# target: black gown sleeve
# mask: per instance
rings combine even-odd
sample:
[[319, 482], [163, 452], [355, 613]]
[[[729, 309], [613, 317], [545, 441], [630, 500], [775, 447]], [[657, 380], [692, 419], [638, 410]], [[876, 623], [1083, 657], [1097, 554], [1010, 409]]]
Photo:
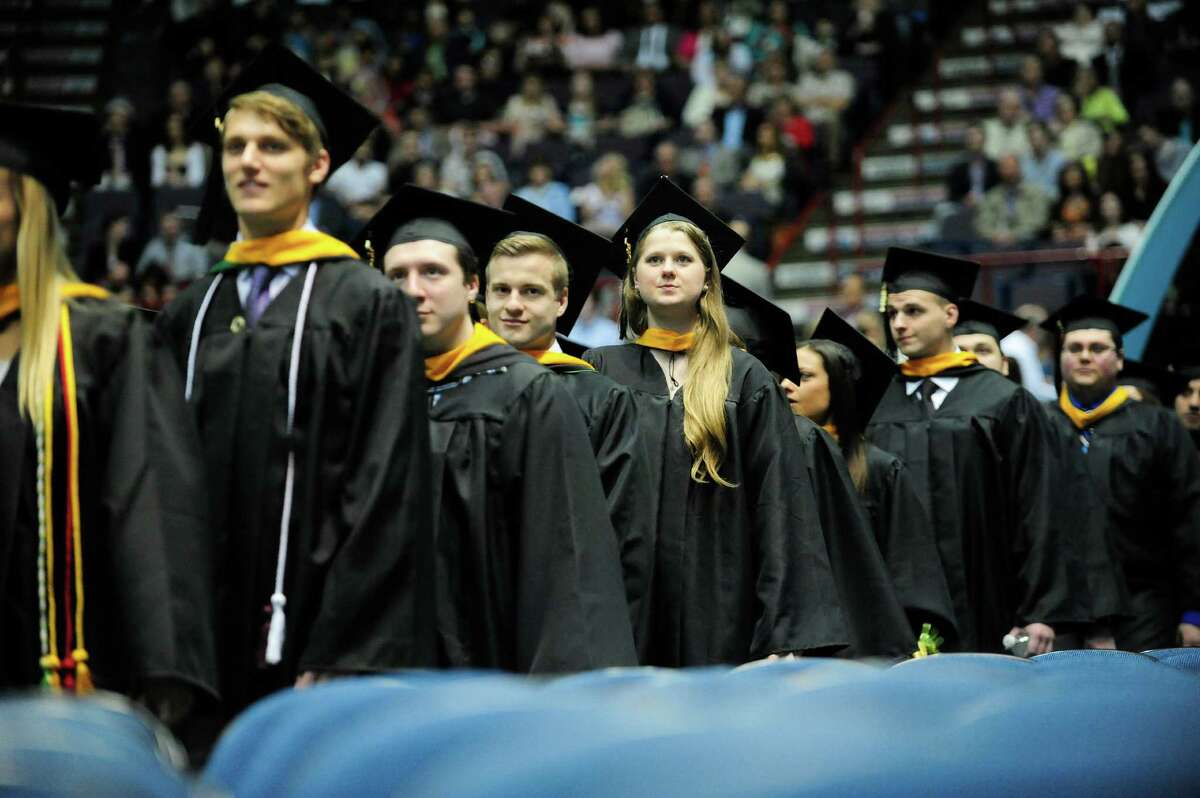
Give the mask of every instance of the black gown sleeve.
[[1015, 576], [1015, 625], [1036, 622], [1048, 624], [1085, 622], [1089, 612], [1073, 587], [1081, 584], [1080, 575], [1072, 571], [1080, 566], [1056, 520], [1054, 507], [1058, 497], [1055, 485], [1056, 444], [1053, 431], [1043, 409], [1027, 391], [1019, 390], [1014, 392], [1005, 406], [997, 428], [1002, 431], [998, 441], [1005, 470], [1004, 477], [1013, 488], [1011, 512], [1013, 521], [1009, 550]]
[[109, 316], [126, 324], [115, 361], [106, 365], [112, 372], [99, 397], [97, 419], [109, 435], [102, 473], [88, 476], [104, 478], [103, 505], [107, 517], [109, 557], [135, 680], [171, 678], [216, 695], [214, 552], [207, 516], [208, 505], [198, 432], [183, 399], [182, 382], [172, 357], [155, 331], [138, 313], [118, 311]]
[[638, 424], [636, 404], [629, 390], [614, 384], [600, 412], [592, 419], [591, 438], [612, 524], [618, 540], [626, 594], [635, 641], [641, 653], [649, 636], [650, 602], [655, 544], [655, 512], [648, 457], [644, 451]]
[[505, 488], [509, 517], [517, 595], [515, 604], [516, 672], [558, 672], [637, 664], [617, 545], [586, 427], [574, 398], [548, 372], [532, 381], [509, 410], [498, 453], [505, 461], [495, 467], [508, 479]]
[[861, 500], [854, 486], [843, 458], [835, 443], [810, 421], [796, 416], [797, 428], [806, 457], [832, 569], [848, 624], [851, 642], [847, 655], [901, 657], [909, 655], [916, 648], [916, 639], [911, 630]]
[[760, 611], [751, 642], [750, 656], [757, 659], [773, 653], [830, 652], [851, 642], [827, 552], [814, 489], [800, 447], [791, 409], [764, 367], [758, 366], [761, 376], [751, 394], [739, 400], [738, 408], [745, 484], [741, 487], [749, 492], [754, 526], [752, 538], [757, 548], [757, 570], [755, 588]]
[[1158, 414], [1161, 428], [1158, 433], [1162, 454], [1158, 463], [1160, 484], [1167, 485], [1169, 493], [1164, 504], [1172, 567], [1170, 582], [1181, 612], [1200, 612], [1200, 456], [1192, 445], [1186, 429], [1174, 414], [1163, 412]]
[[906, 465], [899, 457], [883, 457], [882, 451], [876, 450], [879, 457], [868, 455], [869, 468], [877, 473], [870, 474], [868, 486], [876, 511], [876, 534], [900, 601], [909, 617], [911, 628], [918, 634], [924, 623], [931, 623], [950, 645], [958, 637], [953, 605], [928, 513], [921, 501]]
[[375, 291], [360, 313], [353, 342], [344, 348], [349, 372], [357, 375], [346, 463], [336, 501], [321, 521], [316, 558], [329, 562], [314, 620], [298, 662], [300, 671], [362, 672], [433, 665], [435, 658], [432, 518], [430, 505], [429, 435], [419, 325], [409, 300], [400, 292], [384, 287]]

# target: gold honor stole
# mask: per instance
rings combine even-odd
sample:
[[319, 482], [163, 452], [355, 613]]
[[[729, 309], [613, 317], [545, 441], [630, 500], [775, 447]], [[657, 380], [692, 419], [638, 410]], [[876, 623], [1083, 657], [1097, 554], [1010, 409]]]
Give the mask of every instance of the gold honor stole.
[[524, 353], [535, 359], [540, 364], [544, 366], [565, 365], [590, 370], [594, 370], [593, 366], [585, 361], [562, 352], [547, 350], [524, 350]]
[[978, 363], [977, 357], [973, 353], [957, 351], [955, 352], [943, 353], [924, 358], [908, 360], [900, 364], [900, 370], [902, 375], [909, 378], [926, 378], [938, 375], [949, 369], [969, 366]]
[[434, 382], [439, 382], [454, 372], [457, 367], [470, 356], [486, 348], [497, 345], [506, 345], [505, 341], [483, 325], [475, 322], [471, 337], [461, 345], [439, 355], [425, 358], [425, 373], [428, 380]]
[[1075, 406], [1069, 396], [1065, 385], [1060, 389], [1059, 407], [1078, 429], [1082, 430], [1095, 424], [1115, 411], [1129, 400], [1130, 396], [1124, 387], [1118, 387], [1098, 406], [1090, 410], [1082, 410]]
[[681, 333], [661, 328], [649, 328], [632, 343], [645, 347], [670, 352], [680, 352], [689, 350], [693, 346], [694, 332]]
[[209, 271], [215, 274], [249, 265], [263, 265], [274, 267], [331, 259], [359, 259], [358, 255], [349, 245], [320, 231], [300, 229], [262, 238], [238, 241], [231, 244], [223, 259]]

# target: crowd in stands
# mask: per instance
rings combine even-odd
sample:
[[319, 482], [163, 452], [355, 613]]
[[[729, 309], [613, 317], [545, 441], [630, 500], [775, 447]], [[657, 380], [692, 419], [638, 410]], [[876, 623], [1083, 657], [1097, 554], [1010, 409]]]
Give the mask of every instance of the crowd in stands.
[[826, 184], [856, 132], [876, 113], [905, 70], [907, 45], [923, 35], [928, 18], [918, 3], [814, 2], [591, 3], [497, 4], [495, 9], [460, 0], [413, 4], [332, 4], [326, 7], [258, 1], [235, 9], [194, 2], [161, 24], [168, 64], [154, 68], [166, 83], [161, 107], [137, 107], [119, 95], [105, 107], [105, 168], [99, 200], [92, 198], [84, 225], [89, 252], [83, 275], [143, 303], [159, 303], [202, 270], [203, 252], [186, 238], [212, 155], [200, 140], [212, 129], [207, 110], [224, 85], [269, 41], [282, 41], [371, 108], [384, 121], [376, 136], [327, 182], [313, 215], [316, 226], [348, 239], [399, 184], [412, 183], [499, 206], [511, 191], [605, 235], [613, 232], [659, 173], [670, 176], [749, 235], [747, 279], [769, 289], [761, 263], [770, 254], [772, 225], [794, 218], [812, 191]]
[[1191, 11], [1182, 5], [1171, 18], [1155, 19], [1144, 0], [1131, 0], [1095, 12], [1091, 3], [1076, 3], [1068, 21], [1040, 29], [1034, 49], [1021, 60], [1018, 82], [999, 91], [994, 116], [974, 122], [965, 131], [963, 160], [951, 169], [946, 181], [948, 202], [938, 209], [942, 244], [969, 252], [1046, 246], [1082, 246], [1095, 253], [1108, 247], [1133, 248], [1167, 185], [1200, 135], [1200, 107], [1195, 98], [1197, 49]]

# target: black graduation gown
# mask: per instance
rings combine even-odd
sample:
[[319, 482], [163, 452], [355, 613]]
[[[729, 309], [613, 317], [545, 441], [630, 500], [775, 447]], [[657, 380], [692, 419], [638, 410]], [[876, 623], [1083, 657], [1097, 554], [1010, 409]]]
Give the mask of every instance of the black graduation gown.
[[1130, 598], [1105, 500], [1102, 499], [1089, 471], [1089, 465], [1081, 449], [1078, 431], [1069, 423], [1060, 423], [1059, 418], [1066, 419], [1052, 402], [1042, 405], [1051, 419], [1051, 426], [1056, 434], [1060, 461], [1057, 482], [1061, 495], [1070, 497], [1069, 501], [1056, 502], [1056, 511], [1060, 517], [1059, 524], [1072, 546], [1083, 580], [1077, 589], [1087, 606], [1089, 619], [1100, 627], [1111, 629], [1120, 617], [1128, 617], [1130, 610]]
[[799, 437], [799, 450], [803, 453], [816, 500], [829, 557], [847, 623], [851, 645], [839, 655], [853, 657], [875, 656], [908, 657], [916, 648], [916, 641], [863, 507], [836, 442], [806, 417], [795, 416], [794, 420]]
[[863, 499], [879, 548], [886, 563], [899, 599], [907, 614], [914, 633], [919, 634], [924, 623], [930, 623], [949, 644], [953, 645], [958, 636], [952, 601], [930, 521], [907, 468], [901, 459], [867, 442], [865, 446], [867, 477]]
[[945, 371], [942, 376], [960, 378], [931, 419], [918, 395], [907, 395], [903, 378], [896, 377], [879, 403], [866, 433], [869, 441], [904, 460], [930, 516], [952, 598], [961, 650], [999, 652], [1003, 637], [1013, 626], [1037, 621], [1053, 625], [1083, 622], [1087, 613], [1072, 587], [1078, 584], [1072, 549], [1055, 522], [1055, 441], [1047, 417], [1031, 394], [997, 373], [977, 364]]
[[[1113, 630], [1118, 647], [1133, 650], [1174, 646], [1181, 613], [1200, 609], [1200, 459], [1179, 419], [1166, 409], [1130, 400], [1089, 428], [1092, 436], [1087, 454], [1083, 456], [1106, 516], [1128, 591], [1130, 617], [1116, 620]], [[1078, 447], [1080, 432], [1059, 408], [1050, 414], [1064, 435], [1073, 436]]]
[[[409, 300], [382, 275], [354, 260], [323, 262], [317, 269], [303, 334], [294, 431], [291, 440], [296, 452], [295, 487], [285, 579], [287, 627], [282, 663], [268, 668], [261, 663], [273, 589], [288, 455], [287, 402], [292, 336], [306, 274], [303, 267], [264, 311], [255, 328], [244, 328], [234, 272], [227, 273], [213, 296], [201, 330], [192, 403], [203, 439], [220, 561], [218, 591], [223, 692], [229, 709], [235, 710], [269, 691], [291, 684], [302, 671], [357, 673], [434, 663], [432, 521], [429, 507], [428, 440], [419, 327]], [[185, 374], [192, 329], [203, 297], [215, 277], [209, 275], [191, 286], [160, 314], [159, 324]]]
[[432, 448], [432, 503], [435, 508], [438, 561], [438, 622], [444, 662], [453, 667], [495, 668], [526, 673], [564, 672], [637, 664], [617, 545], [586, 428], [575, 401], [556, 377], [527, 356], [506, 345], [494, 345], [468, 356], [452, 374], [428, 387]]
[[555, 364], [548, 367], [577, 402], [586, 425], [599, 471], [612, 525], [617, 538], [634, 636], [640, 655], [644, 658], [648, 632], [651, 583], [656, 521], [650, 472], [637, 421], [637, 407], [630, 390], [591, 369], [567, 364]]
[[[215, 696], [217, 681], [213, 634], [212, 553], [207, 532], [203, 475], [195, 429], [188, 417], [174, 364], [154, 354], [160, 345], [151, 326], [135, 310], [108, 300], [76, 299], [69, 302], [74, 355], [79, 436], [79, 476], [85, 608], [84, 631], [95, 686], [125, 693], [138, 692], [149, 678], [174, 678]], [[33, 424], [19, 414], [17, 390], [19, 360], [15, 358], [0, 387], [0, 688], [34, 685], [41, 681], [37, 567], [36, 443]], [[67, 472], [67, 431], [60, 376], [56, 376], [54, 392], [53, 522], [60, 659], [66, 620], [63, 593]]]
[[744, 662], [777, 653], [840, 649], [850, 641], [831, 570], [811, 481], [799, 446], [791, 411], [766, 367], [740, 349], [733, 349], [732, 375], [726, 405], [727, 456], [721, 474], [737, 487], [695, 482], [690, 476], [692, 457], [683, 434], [683, 390], [670, 397], [664, 375], [649, 349], [631, 344], [591, 349], [585, 356], [601, 373], [633, 389], [641, 431], [655, 481], [658, 528], [652, 608], [652, 631], [645, 665], [692, 666]]

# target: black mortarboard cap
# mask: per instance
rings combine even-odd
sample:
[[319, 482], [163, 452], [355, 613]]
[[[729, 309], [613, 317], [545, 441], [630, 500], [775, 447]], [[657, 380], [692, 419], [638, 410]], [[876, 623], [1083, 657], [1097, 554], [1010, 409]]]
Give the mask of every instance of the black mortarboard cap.
[[0, 165], [37, 179], [53, 197], [59, 213], [64, 213], [70, 198], [71, 183], [76, 182], [85, 187], [95, 183], [99, 175], [99, 165], [94, 148], [98, 140], [98, 122], [91, 112], [56, 107], [14, 103], [0, 103]]
[[1190, 382], [1191, 380], [1200, 379], [1200, 365], [1191, 365], [1189, 366], [1181, 367], [1177, 369], [1178, 373], [1186, 380]]
[[1048, 317], [1041, 327], [1064, 336], [1068, 332], [1085, 329], [1102, 329], [1111, 332], [1119, 346], [1123, 336], [1149, 318], [1147, 314], [1106, 300], [1090, 296], [1081, 296], [1074, 299]]
[[856, 381], [856, 405], [863, 427], [868, 423], [896, 373], [897, 365], [887, 354], [829, 308], [826, 308], [813, 331], [811, 339], [824, 339], [840, 344], [848, 349], [858, 360], [860, 371], [859, 377]]
[[798, 365], [796, 360], [794, 327], [790, 315], [776, 304], [762, 297], [729, 277], [721, 275], [722, 290], [726, 312], [731, 328], [745, 344], [748, 352], [756, 357], [771, 371], [796, 383], [800, 381]]
[[475, 256], [481, 271], [497, 242], [516, 227], [516, 217], [507, 211], [412, 185], [403, 185], [364, 226], [351, 242], [351, 246], [365, 258], [381, 269], [386, 251], [399, 243], [423, 240], [435, 240], [469, 249]]
[[882, 278], [888, 292], [895, 293], [911, 290], [926, 290], [954, 302], [971, 296], [980, 268], [977, 262], [932, 252], [900, 247], [889, 247], [886, 254]]
[[631, 254], [648, 230], [659, 223], [667, 221], [689, 221], [705, 232], [713, 249], [718, 269], [723, 269], [745, 243], [744, 239], [696, 200], [665, 176], [660, 176], [638, 205], [617, 231], [612, 239], [613, 253], [609, 266], [619, 277], [624, 277]]
[[557, 343], [564, 353], [573, 357], [582, 358], [584, 354], [590, 347], [563, 336], [561, 333], [556, 336]]
[[214, 153], [205, 189], [205, 194], [193, 237], [199, 244], [210, 239], [231, 240], [236, 233], [236, 217], [225, 193], [220, 154], [220, 124], [228, 111], [230, 102], [239, 95], [261, 90], [290, 101], [298, 107], [313, 121], [321, 135], [322, 142], [330, 157], [330, 175], [351, 159], [354, 153], [378, 125], [379, 121], [369, 110], [328, 80], [310, 65], [285, 47], [272, 44], [257, 58], [243, 69], [236, 79], [223, 91], [197, 133], [200, 138], [214, 145]]
[[515, 214], [518, 230], [541, 234], [554, 242], [568, 263], [569, 277], [568, 304], [556, 327], [561, 334], [568, 335], [579, 317], [597, 279], [609, 260], [610, 252], [610, 240], [518, 196], [510, 195], [505, 203], [505, 209]]
[[1027, 321], [1015, 315], [969, 299], [964, 299], [956, 303], [959, 309], [959, 320], [954, 330], [954, 335], [975, 334], [984, 334], [995, 338], [998, 342], [1012, 333], [1026, 326]]
[[1126, 359], [1117, 380], [1118, 385], [1134, 385], [1144, 390], [1148, 390], [1156, 396], [1163, 405], [1170, 405], [1175, 397], [1186, 389], [1189, 378], [1183, 373], [1156, 366], [1149, 365], [1137, 360]]

